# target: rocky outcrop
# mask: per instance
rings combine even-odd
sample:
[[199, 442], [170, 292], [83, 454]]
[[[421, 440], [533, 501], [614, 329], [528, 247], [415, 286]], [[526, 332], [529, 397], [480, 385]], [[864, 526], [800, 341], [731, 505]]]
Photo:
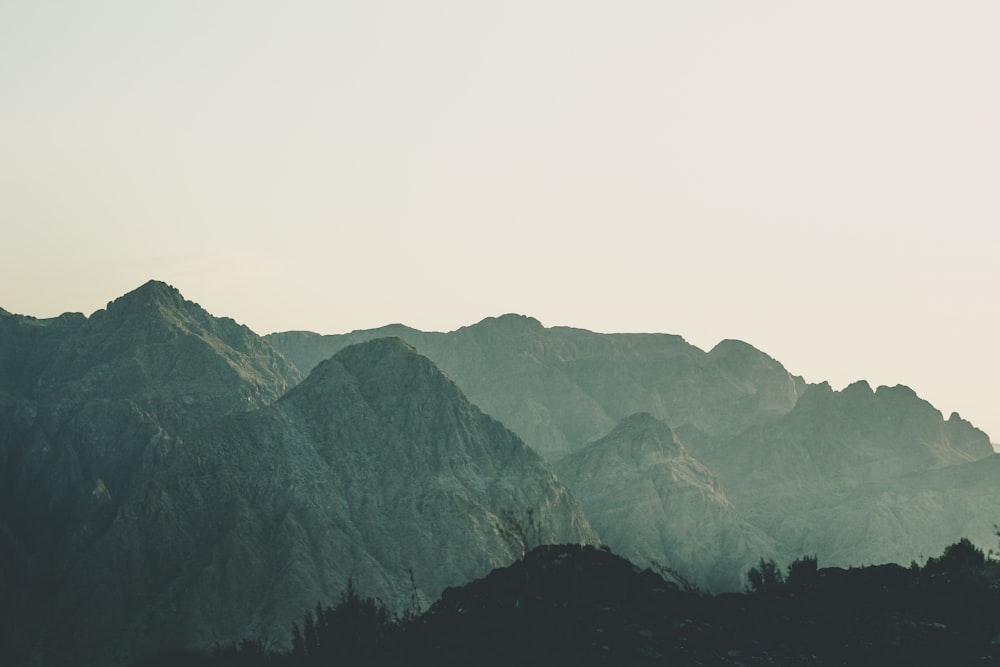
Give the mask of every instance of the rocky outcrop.
[[682, 443], [668, 425], [645, 412], [624, 419], [606, 436], [556, 463], [555, 468], [559, 476], [575, 493], [592, 524], [609, 547], [636, 563], [658, 563], [671, 567], [695, 585], [715, 591], [741, 590], [745, 583], [745, 574], [760, 558], [774, 556], [774, 543], [740, 518], [714, 476], [688, 453]]

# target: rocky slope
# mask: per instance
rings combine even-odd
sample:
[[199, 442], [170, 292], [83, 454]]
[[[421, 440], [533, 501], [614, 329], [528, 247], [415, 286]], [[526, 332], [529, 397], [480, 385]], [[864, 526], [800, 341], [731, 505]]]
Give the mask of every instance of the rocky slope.
[[658, 563], [670, 566], [694, 585], [716, 591], [739, 590], [744, 585], [746, 572], [762, 557], [773, 557], [775, 549], [773, 542], [740, 518], [716, 478], [687, 452], [683, 444], [668, 425], [645, 412], [623, 419], [607, 436], [554, 463], [557, 474], [574, 491], [592, 524], [610, 548], [636, 563]]

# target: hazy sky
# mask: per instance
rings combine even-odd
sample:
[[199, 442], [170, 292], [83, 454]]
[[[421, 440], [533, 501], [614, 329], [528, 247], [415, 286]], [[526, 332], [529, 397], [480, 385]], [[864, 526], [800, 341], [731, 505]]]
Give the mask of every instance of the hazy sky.
[[1000, 267], [1000, 2], [834, 1], [376, 1], [336, 2], [3, 0], [0, 4], [0, 307], [45, 318], [66, 311], [91, 312], [150, 278], [164, 279], [215, 314], [231, 316], [259, 332], [305, 328], [328, 334], [400, 321], [422, 329], [448, 330], [505, 312], [529, 313], [547, 324], [603, 330], [676, 332], [706, 350], [723, 338], [746, 339], [812, 382], [907, 384], [948, 414], [955, 409], [1000, 440]]

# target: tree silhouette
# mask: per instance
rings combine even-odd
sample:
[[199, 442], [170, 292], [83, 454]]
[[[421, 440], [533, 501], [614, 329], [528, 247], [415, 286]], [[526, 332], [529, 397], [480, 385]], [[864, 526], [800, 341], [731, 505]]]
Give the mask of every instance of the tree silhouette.
[[760, 594], [771, 594], [776, 592], [782, 588], [784, 584], [784, 578], [781, 571], [776, 562], [772, 559], [765, 561], [762, 557], [758, 566], [752, 567], [748, 573], [748, 592], [752, 592]]

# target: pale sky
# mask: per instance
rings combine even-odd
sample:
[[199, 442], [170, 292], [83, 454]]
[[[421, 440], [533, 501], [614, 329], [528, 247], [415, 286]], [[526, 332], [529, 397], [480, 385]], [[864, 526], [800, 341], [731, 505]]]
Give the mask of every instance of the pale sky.
[[215, 314], [233, 317], [260, 333], [296, 329], [333, 333], [397, 322], [428, 330], [451, 330], [506, 311], [530, 314], [549, 326], [677, 333], [706, 350], [723, 338], [742, 338], [812, 382], [907, 384], [948, 415], [954, 409], [1000, 441], [1000, 267], [1000, 2], [844, 1], [444, 1], [256, 2], [248, 0], [81, 1], [7, 0], [0, 2], [0, 308], [41, 317], [92, 311], [153, 277], [170, 283]]

